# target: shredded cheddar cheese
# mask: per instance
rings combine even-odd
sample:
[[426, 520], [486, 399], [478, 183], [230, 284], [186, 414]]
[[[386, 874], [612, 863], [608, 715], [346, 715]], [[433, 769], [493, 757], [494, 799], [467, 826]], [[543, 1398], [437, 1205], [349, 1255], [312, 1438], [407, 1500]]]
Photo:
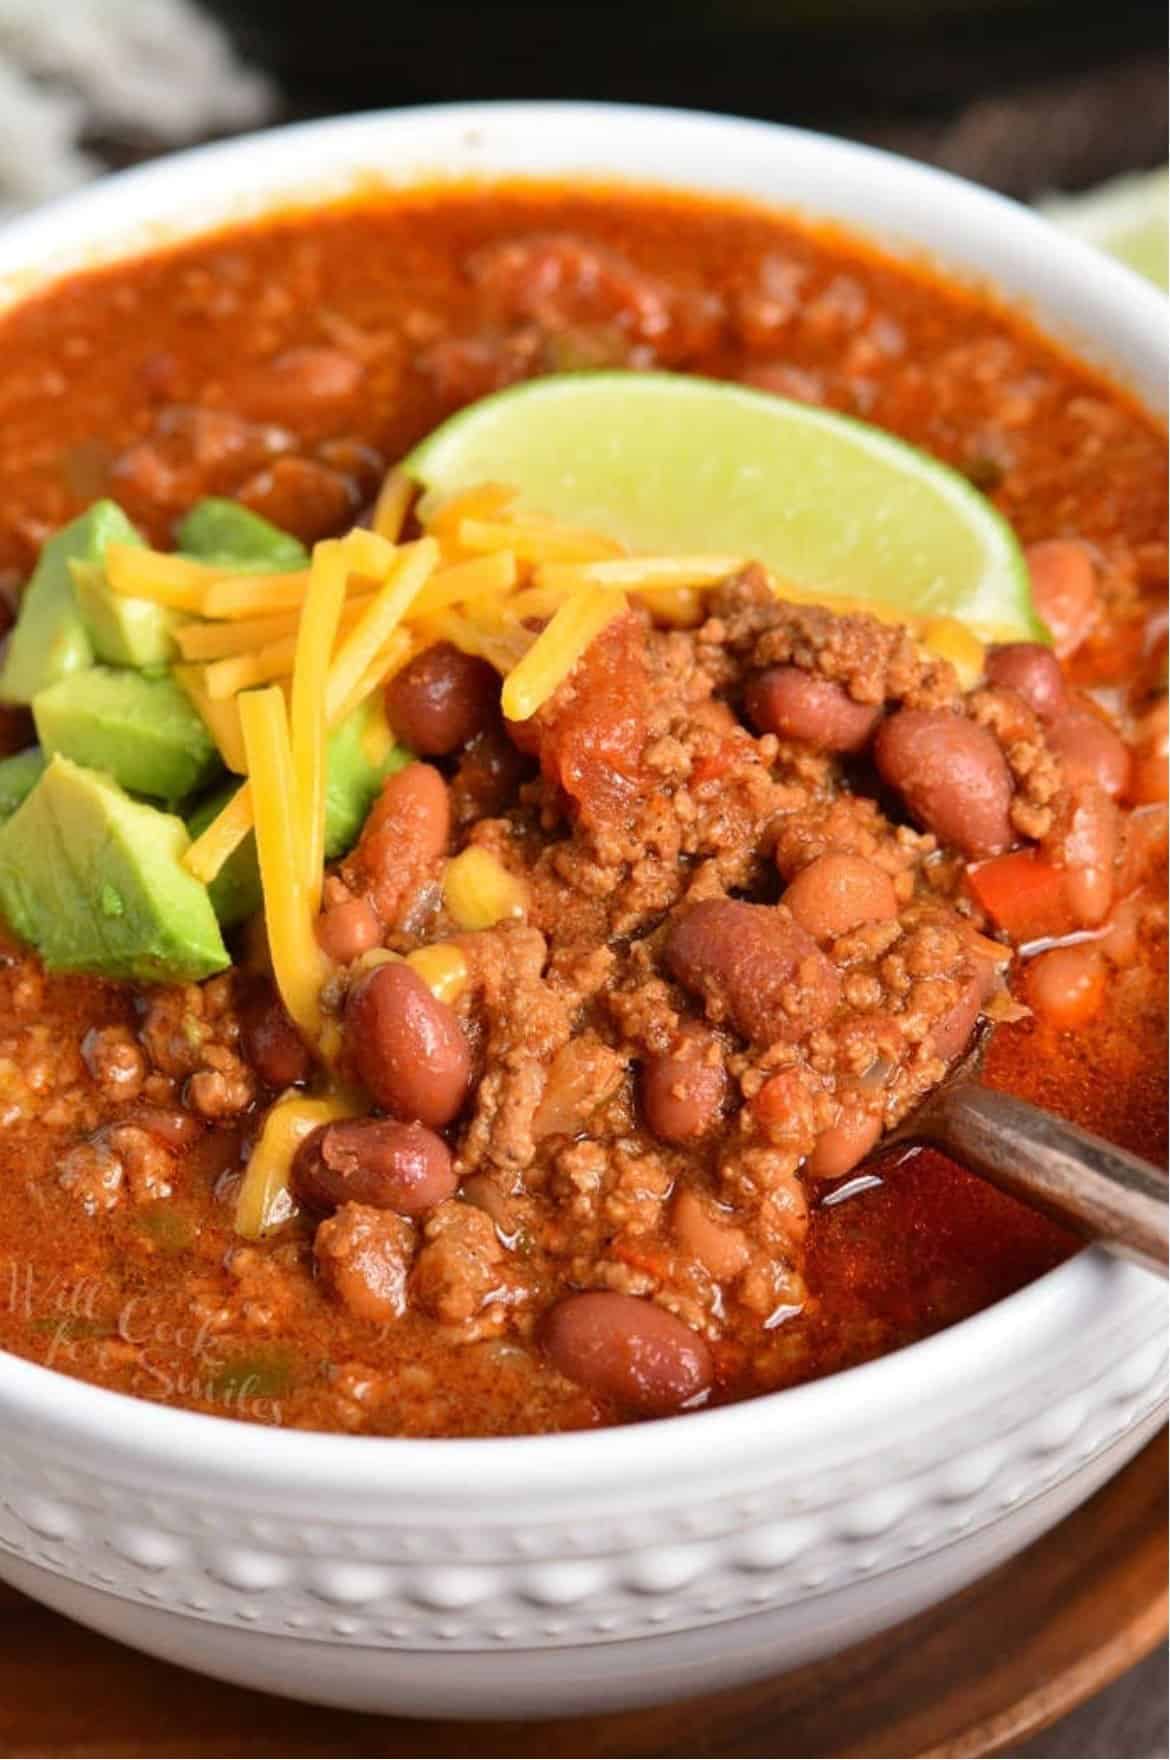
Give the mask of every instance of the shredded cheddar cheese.
[[[355, 687], [381, 648], [388, 642], [420, 588], [434, 571], [439, 552], [435, 539], [426, 538], [391, 552], [391, 566], [384, 583], [355, 627], [341, 644], [330, 666], [325, 686], [326, 717], [331, 723], [342, 705], [349, 700]], [[364, 532], [364, 539], [376, 535]]]
[[394, 675], [411, 657], [415, 650], [414, 638], [407, 629], [400, 627], [394, 631], [355, 683], [347, 698], [340, 703], [329, 724], [331, 729], [342, 721], [376, 689]]
[[[217, 816], [189, 846], [182, 861], [190, 873], [204, 884], [209, 884], [252, 829], [254, 822], [251, 785], [245, 781]], [[247, 767], [245, 752], [245, 772]]]
[[602, 587], [588, 587], [573, 595], [559, 608], [519, 662], [512, 669], [503, 682], [502, 701], [504, 713], [510, 720], [526, 720], [546, 702], [596, 637], [628, 608], [624, 594]]
[[311, 915], [319, 909], [324, 865], [326, 765], [326, 680], [342, 611], [348, 576], [348, 559], [345, 543], [323, 542], [314, 547], [307, 592], [296, 637], [290, 708], [292, 759], [295, 779], [297, 816], [303, 847], [301, 851], [301, 878]]
[[463, 549], [470, 552], [509, 551], [519, 562], [544, 563], [555, 561], [579, 562], [618, 557], [623, 554], [621, 545], [601, 534], [531, 521], [489, 521], [464, 518], [458, 524], [456, 535]]
[[440, 568], [420, 590], [411, 607], [411, 617], [424, 616], [459, 604], [482, 600], [492, 602], [507, 594], [518, 584], [519, 572], [515, 556], [508, 551], [499, 551]]
[[619, 558], [579, 563], [545, 563], [537, 570], [537, 587], [559, 588], [567, 592], [592, 587], [607, 587], [620, 590], [640, 590], [681, 586], [700, 587], [712, 585], [726, 578], [744, 566], [744, 558], [731, 555]]
[[133, 544], [113, 542], [107, 545], [104, 558], [106, 580], [113, 591], [124, 596], [144, 598], [179, 611], [198, 613], [210, 585], [223, 579], [229, 571], [167, 553], [158, 552]]
[[226, 575], [220, 570], [217, 578], [204, 589], [198, 608], [204, 617], [212, 619], [239, 620], [300, 610], [308, 580], [308, 570], [280, 574]]
[[420, 510], [423, 522], [427, 529], [445, 544], [452, 540], [462, 520], [466, 518], [493, 518], [499, 516], [516, 498], [517, 491], [512, 486], [487, 481], [457, 494], [432, 508], [425, 497]]
[[235, 1232], [248, 1239], [261, 1238], [292, 1218], [298, 1210], [289, 1186], [292, 1164], [300, 1144], [320, 1125], [360, 1114], [365, 1109], [363, 1100], [341, 1089], [316, 1098], [288, 1090], [269, 1110], [260, 1136], [252, 1152], [236, 1199]]
[[396, 467], [387, 474], [375, 504], [372, 519], [373, 530], [382, 537], [392, 543], [397, 542], [401, 535], [415, 490], [415, 485], [405, 471]]
[[233, 699], [213, 700], [206, 691], [203, 668], [190, 664], [177, 664], [172, 667], [173, 675], [209, 731], [227, 768], [238, 775], [246, 775], [246, 763], [237, 702]]
[[290, 1016], [310, 1044], [317, 1040], [321, 1022], [319, 992], [328, 967], [317, 943], [304, 882], [304, 825], [296, 794], [285, 700], [277, 686], [243, 694], [240, 707], [270, 950], [276, 983]]

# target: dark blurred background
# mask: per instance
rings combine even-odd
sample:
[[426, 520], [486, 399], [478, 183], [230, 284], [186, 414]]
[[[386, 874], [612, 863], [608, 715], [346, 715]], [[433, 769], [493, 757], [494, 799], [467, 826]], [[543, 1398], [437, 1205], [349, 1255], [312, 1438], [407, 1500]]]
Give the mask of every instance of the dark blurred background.
[[210, 0], [243, 55], [279, 80], [290, 116], [447, 100], [540, 97], [628, 100], [727, 111], [826, 129], [914, 154], [1027, 199], [1054, 189], [1073, 190], [1165, 160], [1167, 150], [1167, 6], [1148, 0], [1103, 0], [1093, 6], [1062, 0], [678, 0], [670, 6], [627, 3], [470, 4], [441, 0], [405, 5], [377, 0]]

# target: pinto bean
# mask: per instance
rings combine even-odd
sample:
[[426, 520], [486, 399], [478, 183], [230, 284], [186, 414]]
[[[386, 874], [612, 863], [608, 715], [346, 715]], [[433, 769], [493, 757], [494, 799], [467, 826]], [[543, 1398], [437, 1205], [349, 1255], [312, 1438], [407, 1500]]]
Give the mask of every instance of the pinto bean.
[[1102, 953], [1094, 946], [1082, 944], [1050, 950], [1029, 962], [1027, 973], [1027, 994], [1038, 1015], [1060, 1029], [1067, 1030], [1083, 1025], [1097, 1013], [1104, 999], [1107, 969]]
[[1114, 798], [1126, 790], [1130, 778], [1131, 758], [1128, 747], [1106, 721], [1088, 707], [1074, 706], [1058, 717], [1047, 730], [1047, 741], [1050, 749], [1061, 759], [1067, 783], [1074, 788], [1086, 783], [1096, 783]]
[[325, 1124], [311, 1133], [299, 1147], [291, 1169], [293, 1195], [310, 1210], [331, 1211], [350, 1201], [414, 1218], [454, 1195], [457, 1183], [449, 1151], [439, 1135], [419, 1124], [379, 1118], [364, 1118]]
[[881, 1136], [882, 1122], [880, 1117], [869, 1114], [853, 1114], [842, 1110], [836, 1123], [821, 1132], [804, 1170], [815, 1179], [835, 1179], [847, 1173], [865, 1158]]
[[380, 943], [381, 929], [373, 908], [364, 897], [350, 897], [328, 907], [318, 918], [316, 928], [318, 943], [329, 959], [340, 965], [347, 965]]
[[314, 1242], [314, 1254], [320, 1279], [336, 1299], [358, 1319], [382, 1325], [402, 1316], [407, 1306], [407, 1280], [416, 1244], [412, 1224], [394, 1213], [351, 1202], [318, 1224]]
[[897, 897], [890, 877], [864, 857], [842, 853], [828, 853], [814, 860], [796, 876], [784, 893], [783, 901], [800, 925], [819, 940], [843, 935], [867, 923], [896, 918], [898, 910]]
[[1029, 545], [1025, 553], [1037, 609], [1052, 634], [1055, 651], [1060, 659], [1073, 653], [1087, 637], [1099, 615], [1099, 598], [1092, 560], [1086, 547], [1077, 540], [1051, 539]]
[[1112, 903], [1115, 886], [1114, 870], [1120, 840], [1120, 824], [1118, 810], [1108, 795], [1096, 783], [1086, 783], [1076, 790], [1071, 811], [1060, 838], [1059, 847], [1060, 860], [1066, 869], [1065, 893], [1075, 920], [1083, 927], [1094, 927], [1105, 919]]
[[544, 1345], [556, 1369], [594, 1395], [646, 1416], [664, 1415], [696, 1402], [709, 1389], [714, 1374], [708, 1344], [675, 1316], [647, 1301], [614, 1291], [592, 1291], [565, 1297], [552, 1309], [544, 1330]]
[[1122, 969], [1137, 963], [1141, 952], [1141, 922], [1143, 907], [1146, 902], [1139, 891], [1115, 905], [1097, 943], [1112, 965]]
[[278, 1091], [307, 1081], [312, 1069], [313, 1059], [279, 998], [267, 983], [259, 983], [246, 995], [240, 1008], [241, 1026], [241, 1049], [245, 1059], [266, 1086]]
[[670, 922], [662, 954], [667, 967], [680, 984], [706, 1001], [712, 1019], [728, 1019], [745, 1039], [765, 1043], [780, 1039], [795, 1040], [824, 1023], [836, 1006], [840, 989], [839, 975], [804, 929], [785, 911], [728, 900], [705, 900], [680, 910]]
[[1011, 776], [1001, 749], [989, 730], [964, 717], [945, 711], [901, 709], [881, 726], [875, 744], [875, 756], [880, 775], [901, 793], [911, 813], [946, 844], [952, 845], [971, 859], [998, 854], [1010, 845], [1012, 836], [1009, 815], [1012, 793]]
[[470, 1080], [470, 1052], [454, 1010], [438, 1000], [408, 965], [397, 962], [377, 965], [351, 989], [345, 1006], [344, 1029], [346, 1050], [357, 1075], [378, 1106], [400, 1119], [438, 1128], [450, 1122], [465, 1103]]
[[747, 1238], [743, 1231], [721, 1215], [714, 1203], [706, 1201], [691, 1187], [683, 1185], [678, 1192], [672, 1208], [672, 1225], [675, 1236], [684, 1253], [694, 1259], [718, 1282], [728, 1281], [742, 1271], [751, 1256]]
[[705, 1136], [717, 1123], [726, 1100], [728, 1084], [720, 1048], [713, 1036], [695, 1028], [682, 1033], [671, 1052], [650, 1055], [643, 1065], [641, 1075], [641, 1102], [647, 1125], [655, 1136], [668, 1143], [685, 1144]]
[[396, 924], [407, 912], [417, 888], [425, 882], [446, 850], [450, 834], [451, 809], [447, 785], [437, 770], [429, 764], [412, 763], [389, 777], [368, 817], [356, 849], [345, 870], [357, 891], [368, 891], [379, 915], [386, 924]]
[[444, 756], [457, 750], [490, 725], [498, 713], [500, 694], [499, 676], [487, 662], [463, 653], [449, 642], [440, 642], [426, 649], [392, 677], [385, 689], [386, 714], [396, 734], [412, 751], [423, 756]]
[[1039, 718], [1046, 721], [1054, 719], [1064, 709], [1066, 701], [1065, 681], [1059, 663], [1051, 649], [1039, 643], [1013, 643], [993, 648], [986, 662], [986, 678], [991, 685], [1012, 690], [1028, 704]]
[[931, 1036], [931, 1044], [935, 1055], [949, 1062], [965, 1049], [971, 1037], [985, 1002], [997, 987], [1005, 959], [1005, 949], [980, 935], [957, 918], [967, 944], [967, 950], [974, 963], [973, 975], [963, 983], [958, 999], [936, 1025]]
[[748, 718], [760, 733], [772, 733], [784, 738], [804, 741], [822, 750], [843, 753], [860, 751], [866, 744], [881, 715], [881, 707], [855, 701], [841, 685], [795, 666], [776, 666], [761, 673], [749, 684], [745, 693], [745, 708]]
[[975, 1029], [986, 994], [986, 984], [981, 975], [965, 982], [956, 1001], [937, 1023], [930, 1036], [930, 1045], [935, 1056], [949, 1063], [965, 1050]]

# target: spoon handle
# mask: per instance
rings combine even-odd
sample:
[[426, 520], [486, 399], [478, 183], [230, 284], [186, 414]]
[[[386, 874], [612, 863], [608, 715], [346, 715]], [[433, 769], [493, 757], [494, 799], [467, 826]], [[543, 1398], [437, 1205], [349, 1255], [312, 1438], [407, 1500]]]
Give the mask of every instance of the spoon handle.
[[1061, 1118], [1010, 1095], [973, 1082], [960, 1082], [939, 1092], [916, 1123], [923, 1138], [1005, 1190], [1104, 1247], [1166, 1277], [1168, 1256], [1168, 1175], [1146, 1161]]

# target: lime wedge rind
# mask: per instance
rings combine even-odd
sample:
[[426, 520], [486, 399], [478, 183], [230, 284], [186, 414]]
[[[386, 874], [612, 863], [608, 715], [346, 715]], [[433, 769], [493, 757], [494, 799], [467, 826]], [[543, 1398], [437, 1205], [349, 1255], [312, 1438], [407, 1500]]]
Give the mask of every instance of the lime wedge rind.
[[762, 561], [777, 577], [826, 596], [882, 602], [910, 617], [953, 616], [987, 640], [1047, 639], [1032, 605], [1026, 565], [1012, 529], [989, 501], [962, 476], [921, 451], [863, 421], [738, 385], [667, 373], [600, 372], [548, 376], [499, 392], [454, 415], [404, 461], [434, 502], [488, 479], [516, 485], [521, 508], [606, 532], [641, 554], [731, 553]]

